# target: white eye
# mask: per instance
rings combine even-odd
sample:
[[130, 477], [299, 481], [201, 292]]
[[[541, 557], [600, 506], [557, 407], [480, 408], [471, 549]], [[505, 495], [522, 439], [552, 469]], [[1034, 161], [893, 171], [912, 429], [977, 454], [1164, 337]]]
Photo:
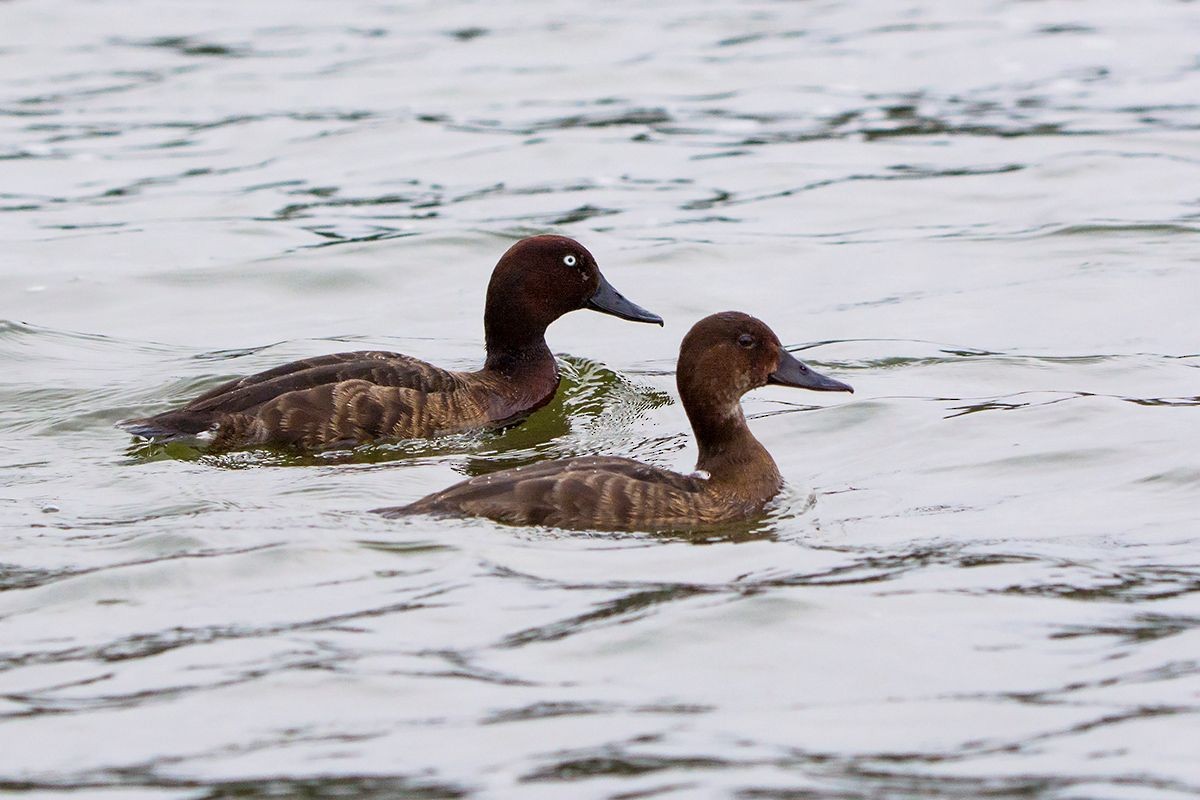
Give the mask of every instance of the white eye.
[[566, 266], [570, 267], [574, 267], [577, 262], [576, 256], [572, 254], [569, 254], [563, 257], [563, 262]]

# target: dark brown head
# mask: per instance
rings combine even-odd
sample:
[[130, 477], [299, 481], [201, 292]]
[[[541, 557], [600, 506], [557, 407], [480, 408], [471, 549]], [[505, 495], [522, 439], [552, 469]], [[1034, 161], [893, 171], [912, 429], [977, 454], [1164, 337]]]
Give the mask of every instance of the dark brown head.
[[698, 321], [683, 339], [677, 369], [677, 383], [683, 403], [698, 437], [703, 437], [702, 427], [712, 427], [729, 418], [741, 422], [740, 399], [747, 391], [769, 384], [774, 384], [823, 391], [854, 391], [850, 386], [816, 372], [786, 351], [773, 331], [762, 321], [741, 312], [721, 312]]
[[588, 308], [629, 320], [662, 324], [661, 318], [626, 299], [611, 286], [601, 273], [592, 254], [575, 240], [563, 236], [543, 235], [520, 240], [502, 256], [494, 270], [488, 287], [485, 312], [485, 331], [489, 352], [515, 350], [540, 342], [546, 328], [559, 317], [574, 310]]

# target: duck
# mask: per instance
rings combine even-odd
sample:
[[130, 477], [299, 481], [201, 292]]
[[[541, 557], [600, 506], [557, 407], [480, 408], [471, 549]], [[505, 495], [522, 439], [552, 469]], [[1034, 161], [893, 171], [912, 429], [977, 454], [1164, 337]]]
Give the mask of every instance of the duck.
[[774, 459], [749, 429], [740, 403], [743, 394], [769, 384], [820, 391], [853, 392], [852, 386], [813, 370], [786, 350], [770, 327], [746, 313], [731, 311], [709, 315], [695, 324], [682, 340], [675, 377], [679, 395], [697, 442], [699, 452], [695, 472], [686, 475], [623, 457], [587, 456], [547, 461], [476, 476], [403, 506], [374, 510], [388, 518], [418, 515], [488, 518], [501, 523], [580, 530], [661, 532], [690, 531], [741, 521], [758, 516], [783, 487], [783, 479]]
[[434, 437], [515, 424], [554, 398], [559, 382], [557, 363], [544, 338], [548, 325], [574, 310], [589, 309], [626, 320], [663, 325], [662, 318], [625, 298], [604, 278], [593, 255], [575, 239], [556, 235], [539, 235], [517, 241], [502, 255], [491, 274], [484, 307], [485, 361], [479, 370], [467, 372], [447, 370], [402, 353], [378, 351], [345, 352], [298, 360], [222, 384], [176, 409], [148, 417], [118, 421], [117, 426], [139, 438], [162, 443], [180, 441], [212, 451], [267, 446], [313, 451], [346, 448], [374, 442]]

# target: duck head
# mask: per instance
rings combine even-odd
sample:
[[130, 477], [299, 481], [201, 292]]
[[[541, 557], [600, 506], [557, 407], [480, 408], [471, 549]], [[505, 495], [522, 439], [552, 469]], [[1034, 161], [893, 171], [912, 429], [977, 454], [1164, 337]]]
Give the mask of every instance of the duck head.
[[699, 435], [702, 424], [712, 424], [714, 418], [741, 417], [739, 401], [746, 392], [765, 385], [772, 384], [822, 391], [854, 392], [851, 386], [816, 372], [788, 352], [773, 331], [761, 320], [740, 312], [722, 312], [705, 318], [696, 323], [684, 338], [681, 347], [677, 372], [677, 384], [685, 407]]
[[628, 300], [608, 283], [590, 252], [575, 240], [563, 236], [543, 235], [524, 239], [516, 243], [501, 257], [494, 270], [488, 287], [485, 312], [485, 330], [489, 350], [522, 347], [528, 342], [540, 340], [549, 324], [569, 312], [586, 308], [633, 321], [663, 324], [662, 318]]

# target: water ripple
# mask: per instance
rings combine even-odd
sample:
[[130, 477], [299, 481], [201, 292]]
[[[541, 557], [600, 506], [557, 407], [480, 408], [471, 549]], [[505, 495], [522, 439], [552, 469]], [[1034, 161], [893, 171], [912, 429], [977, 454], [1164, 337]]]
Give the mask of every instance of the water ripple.
[[[1194, 323], [1200, 70], [1194, 3], [1020, 3], [563, 5], [522, 24], [507, 4], [408, 7], [352, 2], [335, 18], [324, 3], [180, 4], [165, 16], [115, 3], [7, 3], [0, 75], [4, 317], [0, 324], [0, 521], [6, 543], [0, 571], [0, 792], [188, 797], [517, 797], [960, 798], [1194, 796], [1198, 620], [1195, 518], [1200, 480]], [[621, 291], [667, 318], [663, 332], [573, 313], [548, 332], [564, 377], [560, 396], [522, 425], [483, 434], [318, 454], [133, 447], [112, 421], [169, 407], [226, 379], [320, 352], [391, 348], [463, 369], [482, 355], [480, 315], [490, 267], [515, 237], [552, 230], [583, 240]], [[367, 509], [408, 501], [463, 477], [550, 458], [605, 452], [690, 471], [696, 448], [673, 384], [679, 338], [699, 316], [740, 307], [770, 322], [794, 353], [856, 386], [854, 397], [806, 395], [770, 386], [745, 397], [746, 417], [787, 478], [787, 489], [760, 518], [697, 536], [585, 535], [448, 520], [383, 521]]]

